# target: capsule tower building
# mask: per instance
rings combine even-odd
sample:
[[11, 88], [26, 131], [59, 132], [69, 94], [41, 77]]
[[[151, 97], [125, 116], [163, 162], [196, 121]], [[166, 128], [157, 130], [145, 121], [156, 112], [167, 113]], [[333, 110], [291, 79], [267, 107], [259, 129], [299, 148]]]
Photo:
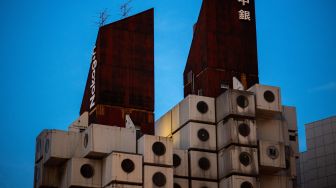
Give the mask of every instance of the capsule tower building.
[[67, 131], [57, 130], [44, 130], [36, 137], [34, 188], [46, 187], [65, 188], [75, 187], [100, 188], [235, 188], [289, 188], [296, 187], [296, 162], [298, 155], [296, 116], [295, 107], [283, 106], [279, 87], [263, 85], [259, 83], [258, 70], [256, 28], [254, 0], [203, 0], [199, 17], [194, 27], [193, 39], [183, 75], [184, 85], [184, 99], [177, 104], [154, 123], [154, 17], [152, 9], [101, 27], [99, 31], [90, 66], [81, 106], [79, 118], [69, 125]]

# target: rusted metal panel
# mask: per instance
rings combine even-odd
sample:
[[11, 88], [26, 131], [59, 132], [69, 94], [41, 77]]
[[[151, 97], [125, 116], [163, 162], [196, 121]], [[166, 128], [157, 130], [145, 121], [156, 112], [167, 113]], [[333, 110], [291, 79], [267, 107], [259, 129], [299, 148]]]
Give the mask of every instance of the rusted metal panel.
[[83, 98], [82, 104], [80, 112], [81, 114], [85, 111], [90, 111], [98, 104], [144, 110], [154, 112], [154, 40], [153, 9], [144, 12], [116, 22], [100, 27], [93, 56]]
[[[242, 2], [236, 1], [210, 0], [204, 0], [202, 5], [200, 14], [196, 25], [192, 43], [184, 73], [185, 97], [189, 94], [197, 92], [190, 84], [190, 75], [192, 72], [194, 79], [194, 88], [200, 85], [207, 88], [202, 89], [206, 91], [203, 95], [211, 97], [216, 97], [222, 92], [218, 92], [218, 84], [222, 82], [227, 82], [232, 88], [232, 76], [235, 76], [243, 82], [247, 82], [248, 87], [258, 82], [258, 72], [257, 51], [256, 32], [255, 15], [254, 0], [250, 1], [243, 6]], [[251, 21], [239, 19], [239, 10], [249, 10]], [[202, 75], [206, 69], [212, 69], [213, 75]], [[202, 76], [208, 77], [205, 80], [201, 80]], [[203, 82], [210, 84], [207, 87]], [[245, 75], [242, 80], [240, 75]], [[209, 82], [210, 79], [214, 82]], [[216, 88], [211, 88], [213, 86]]]
[[136, 126], [140, 126], [142, 133], [150, 134], [154, 134], [154, 37], [154, 25], [153, 8], [144, 12], [104, 26], [99, 29], [98, 35], [87, 80], [80, 112], [80, 114], [89, 111], [89, 123], [103, 124], [107, 125], [125, 127], [125, 118], [128, 113]]
[[127, 108], [115, 107], [107, 105], [96, 105], [96, 106], [91, 112], [89, 116], [89, 120], [90, 124], [92, 123], [99, 124], [108, 125], [112, 126], [125, 127], [125, 121], [126, 115], [129, 115], [135, 125], [140, 127], [143, 134], [154, 134], [154, 114], [155, 113], [136, 109]]

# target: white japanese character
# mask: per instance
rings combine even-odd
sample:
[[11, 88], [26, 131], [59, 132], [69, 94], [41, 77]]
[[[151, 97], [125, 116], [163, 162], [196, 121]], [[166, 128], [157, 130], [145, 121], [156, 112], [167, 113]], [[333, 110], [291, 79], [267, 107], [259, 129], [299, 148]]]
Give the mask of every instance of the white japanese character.
[[251, 19], [250, 12], [248, 11], [241, 10], [237, 12], [239, 13], [239, 19], [242, 20], [247, 20], [251, 21]]
[[249, 0], [238, 0], [238, 2], [241, 2], [244, 7], [246, 5], [244, 4], [249, 4]]

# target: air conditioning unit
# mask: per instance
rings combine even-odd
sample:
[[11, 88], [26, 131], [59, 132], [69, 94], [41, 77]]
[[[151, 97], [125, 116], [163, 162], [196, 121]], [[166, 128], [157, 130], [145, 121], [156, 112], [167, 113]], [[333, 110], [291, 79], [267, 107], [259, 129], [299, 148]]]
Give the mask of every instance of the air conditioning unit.
[[191, 187], [194, 188], [218, 188], [218, 183], [216, 182], [209, 181], [205, 181], [191, 180]]
[[137, 149], [138, 153], [143, 155], [143, 160], [145, 164], [163, 165], [172, 166], [173, 164], [173, 158], [172, 160], [173, 152], [173, 143], [171, 138], [162, 137], [149, 135], [143, 135], [137, 142]]
[[134, 185], [122, 184], [112, 183], [114, 184], [111, 184], [103, 188], [143, 188], [143, 186]]
[[220, 150], [227, 146], [231, 144], [234, 144], [250, 146], [257, 146], [257, 133], [256, 124], [255, 120], [246, 119], [234, 118], [227, 119], [229, 120], [219, 122], [217, 126], [217, 150]]
[[60, 185], [61, 188], [80, 187], [100, 188], [102, 187], [101, 176], [102, 178], [101, 173], [102, 169], [100, 160], [95, 160], [83, 158], [71, 158], [65, 165], [65, 170], [63, 174], [61, 186]]
[[81, 145], [82, 151], [82, 156], [88, 158], [103, 158], [109, 154], [113, 151], [125, 152], [130, 153], [136, 153], [136, 130], [134, 129], [123, 128], [114, 126], [108, 126], [96, 124], [91, 124], [88, 129], [85, 130], [82, 134], [82, 141]]
[[289, 140], [289, 145], [291, 149], [291, 151], [293, 155], [293, 156], [298, 157], [299, 157], [299, 151], [298, 136], [297, 132], [288, 132]]
[[258, 160], [257, 148], [243, 147], [232, 145], [228, 148], [222, 150], [218, 152], [219, 179], [220, 179], [224, 178], [230, 175], [238, 174], [242, 174], [250, 176], [259, 175]]
[[256, 121], [257, 130], [257, 134], [258, 140], [265, 140], [279, 142], [285, 142], [285, 138], [284, 138], [286, 134], [284, 132], [284, 127], [281, 120], [277, 119], [267, 119], [257, 118]]
[[178, 178], [174, 177], [174, 183], [173, 187], [176, 188], [188, 188], [189, 186], [189, 179], [182, 178]]
[[[182, 126], [191, 121], [206, 123], [212, 124], [215, 123], [215, 99], [213, 98], [201, 96], [193, 95], [188, 95], [184, 100], [179, 103], [179, 122], [178, 127]], [[173, 133], [176, 129], [174, 126], [173, 131]]]
[[267, 175], [263, 175], [259, 177], [260, 187], [261, 188], [293, 188], [293, 184], [292, 180], [288, 177], [284, 176], [275, 176]]
[[255, 101], [253, 93], [247, 91], [235, 90], [229, 89], [216, 98], [216, 121], [218, 122], [228, 117], [232, 116], [247, 117], [254, 118], [255, 116]]
[[104, 159], [103, 158], [102, 167], [102, 186], [106, 186], [112, 183], [116, 183], [135, 184], [141, 185], [143, 183], [142, 178], [143, 163], [142, 162], [142, 155], [134, 154], [121, 153], [117, 152], [112, 152], [109, 156]]
[[174, 148], [185, 149], [183, 150], [195, 149], [199, 149], [216, 151], [216, 125], [201, 123], [190, 122], [187, 124], [181, 129], [173, 135], [173, 138]]
[[189, 151], [189, 169], [190, 169], [189, 173], [189, 177], [192, 178], [200, 178], [210, 180], [217, 180], [217, 157], [216, 153], [205, 152], [197, 151]]
[[60, 183], [60, 178], [59, 176], [60, 172], [58, 167], [53, 167], [45, 166], [43, 165], [43, 161], [41, 161], [36, 164], [35, 163], [34, 176], [34, 188], [51, 187], [58, 188]]
[[[219, 188], [259, 188], [256, 178], [252, 177], [244, 176], [240, 176], [234, 175], [220, 181], [220, 183]], [[272, 187], [267, 187], [270, 188], [274, 188]]]
[[44, 130], [36, 137], [36, 141], [35, 158], [35, 163], [36, 163], [42, 160], [44, 151], [43, 148], [45, 144], [44, 141], [45, 141], [45, 137], [47, 134], [49, 130]]
[[68, 128], [68, 131], [72, 132], [76, 132], [78, 133], [83, 131], [88, 128], [89, 122], [89, 114], [88, 112], [84, 112], [79, 118], [72, 123], [71, 124]]
[[49, 130], [51, 131], [47, 131], [47, 133], [44, 138], [44, 143], [43, 152], [44, 150], [43, 158], [44, 164], [50, 166], [59, 165], [66, 161], [66, 160], [71, 158], [74, 154], [76, 150], [76, 148], [80, 140], [80, 134], [78, 133], [61, 131], [59, 130]]
[[269, 141], [260, 140], [259, 143], [259, 157], [261, 172], [273, 173], [286, 168], [285, 155], [285, 148], [284, 144], [279, 142]]
[[282, 114], [283, 124], [286, 124], [288, 128], [289, 132], [290, 131], [296, 132], [297, 130], [297, 119], [296, 108], [294, 107], [287, 106], [283, 106], [282, 109]]
[[173, 170], [171, 167], [167, 167], [149, 166], [145, 165], [144, 168], [144, 184], [146, 188], [172, 188], [174, 183], [173, 176]]
[[170, 110], [159, 119], [155, 122], [155, 135], [157, 136], [168, 137], [172, 135], [172, 111]]
[[256, 84], [254, 86], [247, 90], [252, 92], [255, 94], [257, 115], [259, 116], [263, 116], [268, 117], [272, 116], [275, 114], [281, 113], [282, 109], [281, 100], [280, 88], [278, 87], [268, 86]]
[[173, 152], [173, 162], [174, 172], [174, 176], [181, 177], [188, 177], [188, 152], [189, 151], [185, 150], [174, 149]]

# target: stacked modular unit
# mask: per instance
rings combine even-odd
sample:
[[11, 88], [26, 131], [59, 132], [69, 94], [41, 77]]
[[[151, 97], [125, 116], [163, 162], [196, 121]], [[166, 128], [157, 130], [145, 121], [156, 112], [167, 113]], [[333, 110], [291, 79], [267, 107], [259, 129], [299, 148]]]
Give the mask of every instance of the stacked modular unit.
[[173, 141], [173, 145], [174, 149], [173, 153], [174, 179], [174, 187], [205, 186], [209, 185], [217, 187], [217, 166], [216, 143], [215, 109], [215, 100], [212, 98], [193, 95], [190, 95], [183, 100], [164, 115], [156, 122], [155, 132], [162, 136], [170, 136]]
[[143, 135], [137, 142], [137, 153], [143, 155], [143, 182], [145, 186], [149, 188], [164, 187], [173, 187], [173, 143], [171, 138], [162, 137], [158, 136], [147, 135]]
[[220, 187], [239, 187], [240, 183], [236, 177], [243, 176], [252, 182], [256, 182], [256, 178], [259, 174], [259, 172], [257, 142], [257, 131], [255, 117], [255, 99], [253, 93], [246, 91], [229, 89], [216, 98], [216, 110], [217, 132], [217, 147], [219, 176], [218, 177]]
[[[213, 127], [211, 122], [206, 122], [205, 118], [209, 120], [212, 113], [207, 114], [206, 109], [203, 118], [189, 113], [192, 109], [186, 110], [188, 113], [180, 113], [182, 104], [188, 104], [184, 101], [189, 101], [189, 108], [197, 108], [197, 103], [202, 103], [202, 101], [211, 101], [210, 98], [202, 96], [192, 96], [196, 102], [191, 101], [189, 96], [160, 118], [156, 123], [156, 133], [173, 138], [174, 148], [173, 162], [174, 168], [174, 187], [196, 187], [203, 186], [212, 187], [215, 182], [217, 186], [226, 188], [255, 187], [262, 185], [285, 183], [289, 186], [296, 181], [295, 154], [297, 151], [297, 143], [291, 133], [295, 133], [296, 125], [296, 117], [295, 110], [291, 107], [283, 107], [277, 102], [281, 101], [279, 94], [274, 94], [274, 98], [275, 104], [260, 104], [257, 102], [258, 98], [258, 90], [250, 89], [250, 91], [229, 89], [216, 98], [215, 102], [216, 126]], [[217, 182], [214, 178], [215, 174], [211, 167], [212, 160], [217, 157]], [[275, 91], [280, 91], [276, 87], [257, 85], [252, 87], [267, 88], [261, 92]], [[188, 152], [188, 164], [184, 164], [185, 159]], [[189, 168], [188, 177], [185, 176], [186, 172], [185, 168]], [[183, 118], [185, 114], [191, 118]], [[197, 109], [195, 113], [201, 113]], [[266, 180], [264, 178], [272, 177]], [[203, 102], [207, 104], [210, 102]]]
[[256, 119], [260, 167], [260, 187], [274, 187], [278, 186], [283, 187], [292, 187], [293, 182], [295, 183], [297, 178], [296, 167], [296, 159], [298, 151], [296, 116], [295, 108], [292, 107], [282, 106], [281, 101], [281, 95], [279, 87], [268, 86], [257, 84], [247, 90], [254, 93], [256, 101]]

